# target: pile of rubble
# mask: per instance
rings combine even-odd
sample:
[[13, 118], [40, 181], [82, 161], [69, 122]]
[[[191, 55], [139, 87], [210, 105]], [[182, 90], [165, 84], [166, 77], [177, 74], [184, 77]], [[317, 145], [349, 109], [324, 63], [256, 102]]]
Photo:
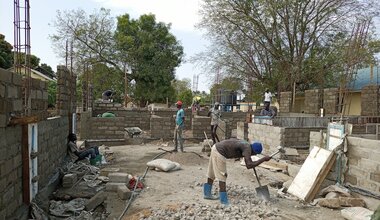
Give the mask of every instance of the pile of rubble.
[[149, 216], [141, 214], [140, 219], [150, 220], [153, 219], [204, 219], [274, 219], [282, 219], [279, 209], [272, 206], [271, 202], [266, 202], [257, 198], [255, 193], [241, 186], [234, 185], [234, 186], [229, 187], [228, 191], [230, 198], [231, 206], [226, 206], [222, 205], [217, 201], [215, 201], [215, 205], [195, 204], [196, 203], [188, 204], [183, 203], [174, 207], [160, 208], [151, 208]]

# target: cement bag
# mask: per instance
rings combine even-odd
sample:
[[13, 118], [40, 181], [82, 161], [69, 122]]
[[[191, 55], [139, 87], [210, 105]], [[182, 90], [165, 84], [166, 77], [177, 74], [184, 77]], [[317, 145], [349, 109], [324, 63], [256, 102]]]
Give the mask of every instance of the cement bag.
[[374, 212], [365, 208], [361, 207], [349, 207], [351, 208], [346, 208], [342, 210], [341, 209], [341, 214], [345, 219], [352, 220], [370, 220], [371, 218], [371, 216]]
[[148, 167], [157, 168], [161, 170], [166, 172], [171, 170], [176, 167], [176, 164], [173, 162], [169, 160], [165, 159], [158, 159], [148, 162], [147, 165]]

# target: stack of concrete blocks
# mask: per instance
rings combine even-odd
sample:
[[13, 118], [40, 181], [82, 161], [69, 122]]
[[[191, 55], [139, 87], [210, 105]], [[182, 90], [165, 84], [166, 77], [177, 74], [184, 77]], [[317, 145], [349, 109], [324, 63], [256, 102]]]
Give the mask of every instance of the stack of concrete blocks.
[[222, 120], [219, 121], [217, 132], [218, 137], [220, 140], [220, 141], [231, 138], [232, 130], [232, 121], [228, 120], [230, 119], [225, 118], [222, 122]]
[[47, 107], [48, 109], [48, 93], [47, 89], [48, 85], [47, 82], [41, 81], [40, 80], [31, 78], [31, 111], [32, 115], [37, 115], [40, 121], [41, 120], [46, 119], [48, 116]]
[[65, 116], [66, 116], [71, 113], [75, 112], [76, 106], [76, 92], [75, 94], [76, 88], [76, 76], [69, 71], [65, 66], [57, 66], [57, 89], [56, 106], [58, 115]]
[[114, 102], [110, 103], [111, 102], [104, 102], [100, 100], [96, 100], [94, 103], [94, 107], [92, 110], [92, 111], [94, 114], [94, 116], [101, 114], [105, 112], [110, 111], [114, 113], [118, 116], [122, 116], [121, 113], [126, 110], [124, 106], [122, 104]]
[[77, 182], [78, 178], [77, 179], [77, 174], [73, 174], [69, 173], [71, 174], [65, 174], [62, 179], [62, 186], [65, 188], [70, 188]]
[[380, 192], [380, 160], [379, 162], [380, 154], [380, 140], [372, 140], [363, 138], [355, 137], [348, 137], [348, 151], [347, 155], [348, 159], [348, 171], [345, 176], [345, 181], [351, 184], [364, 189], [372, 192], [376, 194]]
[[368, 85], [364, 87], [363, 86], [361, 93], [361, 115], [364, 116], [379, 116], [380, 114], [380, 86], [378, 85]]
[[88, 119], [89, 127], [89, 131], [87, 131], [87, 133], [91, 138], [96, 139], [124, 139], [125, 130], [124, 129], [125, 126], [124, 117], [108, 117], [104, 118], [98, 117], [92, 117]]
[[238, 122], [237, 125], [237, 138], [243, 140], [248, 140], [248, 123], [244, 122]]
[[319, 114], [320, 108], [322, 107], [323, 97], [323, 90], [321, 89], [315, 89], [313, 90], [306, 90], [305, 93], [305, 113], [312, 114]]
[[151, 114], [148, 110], [144, 109], [127, 109], [125, 112], [125, 127], [138, 127], [143, 130], [149, 130], [150, 128], [150, 120]]
[[292, 100], [292, 92], [281, 92], [280, 95], [280, 107], [279, 112], [283, 113], [287, 113], [291, 112]]
[[195, 138], [205, 138], [204, 131], [207, 134], [208, 138], [211, 138], [211, 132], [210, 127], [211, 119], [208, 117], [203, 116], [199, 116], [195, 115], [192, 122], [191, 126], [192, 132], [192, 137]]
[[152, 115], [150, 119], [150, 127], [151, 137], [154, 138], [162, 138], [164, 139], [173, 138], [174, 134], [175, 123], [174, 122], [174, 118], [170, 117], [162, 117], [154, 115]]
[[114, 172], [116, 173], [109, 173], [108, 178], [109, 176], [109, 181], [106, 185], [106, 190], [112, 192], [116, 192], [118, 195], [120, 199], [125, 200], [130, 198], [132, 194], [132, 192], [128, 189], [127, 185], [132, 177], [130, 174], [118, 172]]
[[329, 89], [324, 89], [323, 94], [323, 107], [325, 111], [325, 114], [336, 114], [338, 111], [338, 96], [339, 98], [338, 89], [336, 88], [327, 88]]

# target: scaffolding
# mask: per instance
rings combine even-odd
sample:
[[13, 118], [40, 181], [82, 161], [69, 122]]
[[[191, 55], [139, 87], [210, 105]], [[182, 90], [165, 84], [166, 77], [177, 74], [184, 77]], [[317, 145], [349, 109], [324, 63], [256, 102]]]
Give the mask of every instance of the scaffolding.
[[31, 55], [30, 32], [30, 7], [29, 0], [14, 0], [14, 65], [14, 72], [19, 74], [23, 76], [23, 104], [24, 114], [27, 116], [31, 115], [31, 95], [30, 97], [31, 89]]

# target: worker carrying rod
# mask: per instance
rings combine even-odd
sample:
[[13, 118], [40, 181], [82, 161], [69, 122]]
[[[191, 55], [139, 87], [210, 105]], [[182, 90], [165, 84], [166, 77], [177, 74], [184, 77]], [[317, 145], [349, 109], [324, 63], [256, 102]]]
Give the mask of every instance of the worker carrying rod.
[[259, 142], [254, 142], [251, 144], [244, 140], [243, 140], [233, 138], [231, 139], [224, 140], [213, 145], [209, 161], [208, 170], [207, 177], [208, 175], [207, 182], [203, 185], [204, 199], [219, 199], [211, 195], [212, 187], [215, 177], [219, 182], [219, 196], [220, 202], [224, 205], [229, 205], [226, 189], [227, 170], [226, 163], [227, 159], [238, 158], [244, 157], [245, 162], [247, 169], [251, 169], [259, 165], [265, 161], [269, 161], [271, 158], [270, 156], [266, 156], [256, 161], [252, 161], [251, 156], [262, 153], [262, 144]]

